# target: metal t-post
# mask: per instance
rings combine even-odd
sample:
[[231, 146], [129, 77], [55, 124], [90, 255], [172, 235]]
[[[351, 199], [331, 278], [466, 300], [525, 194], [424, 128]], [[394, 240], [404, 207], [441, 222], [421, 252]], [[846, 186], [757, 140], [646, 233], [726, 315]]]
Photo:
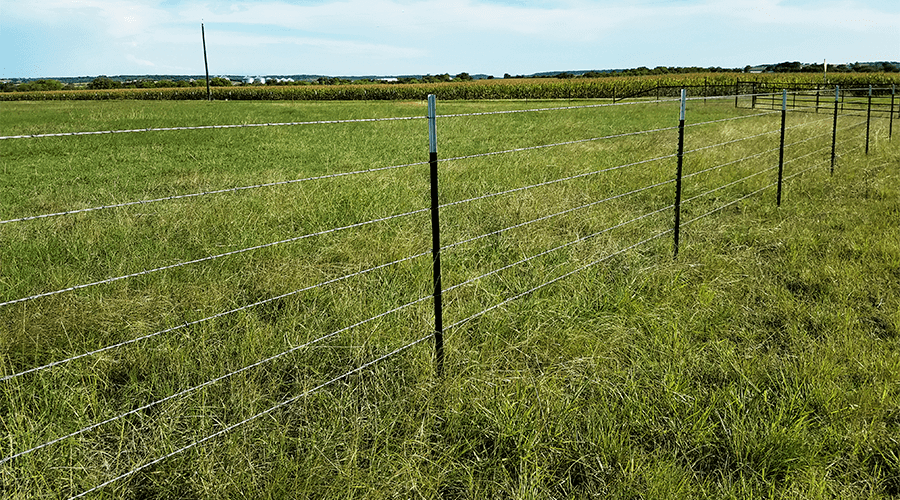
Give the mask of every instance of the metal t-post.
[[684, 145], [685, 114], [686, 106], [686, 88], [681, 89], [681, 99], [679, 129], [677, 157], [676, 184], [676, 192], [674, 206], [674, 251], [673, 258], [677, 258], [679, 252], [680, 234], [680, 222], [681, 216], [680, 212], [681, 206]]
[[868, 155], [869, 154], [870, 134], [871, 112], [872, 102], [872, 85], [869, 85], [867, 111], [866, 136], [865, 154]]
[[440, 240], [438, 174], [438, 162], [436, 136], [436, 97], [431, 93], [428, 97], [428, 128], [430, 151], [429, 160], [430, 172], [431, 215], [433, 268], [433, 296], [435, 320], [435, 341], [436, 371], [439, 377], [443, 375], [444, 356], [442, 310], [442, 296], [440, 250], [441, 245]]
[[781, 122], [780, 142], [779, 157], [778, 180], [777, 191], [777, 206], [780, 207], [782, 198], [782, 185], [783, 177], [784, 157], [786, 114], [786, 88], [783, 92]]
[[836, 152], [836, 138], [837, 122], [838, 114], [839, 96], [840, 92], [839, 90], [839, 86], [835, 86], [834, 116], [833, 119], [833, 134], [832, 138], [831, 159], [831, 175], [834, 175]]

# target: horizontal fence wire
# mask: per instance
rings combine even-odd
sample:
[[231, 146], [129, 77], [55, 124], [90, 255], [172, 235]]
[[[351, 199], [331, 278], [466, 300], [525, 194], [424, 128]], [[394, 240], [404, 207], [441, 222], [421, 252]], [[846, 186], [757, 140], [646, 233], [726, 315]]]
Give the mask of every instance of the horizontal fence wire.
[[247, 124], [217, 125], [153, 128], [95, 131], [73, 132], [0, 136], [0, 140], [80, 136], [158, 132], [198, 130], [212, 130], [268, 127], [301, 126], [329, 124], [336, 124], [380, 122], [425, 119], [425, 116], [411, 116], [407, 117], [393, 117], [338, 120], [327, 120], [296, 122], [265, 123]]
[[599, 174], [617, 170], [624, 168], [653, 162], [676, 157], [676, 154], [664, 156], [616, 166], [603, 169], [574, 175], [569, 177], [557, 179], [535, 184], [498, 192], [483, 195], [467, 199], [446, 203], [439, 206], [439, 208], [445, 208], [466, 203], [488, 199], [494, 197], [532, 189], [549, 185]]
[[503, 271], [557, 251], [588, 240], [603, 234], [665, 211], [674, 207], [674, 205], [670, 205], [660, 209], [644, 214], [638, 217], [604, 229], [561, 245], [539, 253], [473, 278], [449, 287], [443, 289], [444, 293], [451, 291], [487, 277], [497, 274]]
[[444, 246], [442, 246], [442, 250], [449, 249], [502, 233], [511, 230], [523, 227], [528, 225], [571, 213], [580, 210], [625, 197], [643, 192], [651, 189], [669, 184], [674, 183], [674, 178], [634, 190], [629, 192], [623, 193], [575, 207], [559, 212], [528, 221], [491, 232]]
[[604, 136], [556, 143], [524, 147], [485, 153], [479, 153], [468, 155], [438, 159], [438, 162], [447, 162], [486, 157], [498, 155], [522, 152], [584, 143], [646, 134], [674, 130], [679, 128], [676, 126], [633, 132]]
[[733, 144], [747, 140], [752, 139], [758, 138], [766, 135], [778, 133], [780, 132], [780, 129], [777, 129], [769, 131], [763, 132], [755, 135], [737, 139], [715, 144], [697, 148], [690, 150], [684, 151], [683, 154], [688, 154]]
[[5, 381], [28, 374], [38, 372], [76, 360], [91, 356], [164, 334], [169, 333], [193, 326], [268, 303], [355, 277], [377, 270], [431, 254], [431, 249], [417, 254], [369, 268], [354, 273], [331, 279], [283, 294], [246, 305], [197, 320], [185, 323], [146, 335], [94, 350], [75, 356], [36, 367], [17, 373], [0, 377], [0, 382]]
[[432, 299], [431, 294], [418, 299], [330, 333], [326, 335], [274, 355], [252, 364], [163, 398], [99, 422], [95, 423], [49, 441], [1, 459], [0, 465], [53, 445], [70, 438], [75, 437], [126, 417], [146, 410], [163, 403], [180, 398], [233, 376], [260, 366], [300, 350], [314, 345], [337, 336], [345, 332], [370, 322], [400, 311], [417, 304]]
[[767, 112], [748, 115], [712, 120], [690, 124], [685, 125], [686, 128], [713, 124], [758, 117], [771, 115], [780, 113], [780, 111], [771, 111]]
[[109, 485], [199, 445], [223, 435], [235, 429], [311, 395], [354, 374], [362, 371], [376, 364], [399, 354], [433, 337], [433, 332], [421, 338], [398, 348], [391, 352], [331, 379], [311, 389], [283, 401], [270, 408], [222, 429], [208, 436], [180, 448], [100, 484], [68, 499], [72, 500], [84, 497]]
[[[310, 121], [243, 124], [211, 125], [130, 129], [95, 131], [70, 132], [0, 136], [0, 140], [82, 136], [177, 131], [233, 129], [269, 127], [302, 126], [332, 124], [365, 123], [408, 120], [427, 119], [425, 115], [424, 116], [370, 118], [338, 120], [324, 120]], [[675, 98], [669, 100], [647, 101], [637, 101], [571, 106], [551, 107], [516, 110], [438, 115], [437, 118], [444, 118], [493, 115], [519, 113], [581, 109], [642, 104], [651, 104], [656, 102], [677, 101]]]
[[192, 260], [145, 270], [138, 272], [88, 283], [48, 292], [33, 295], [0, 303], [0, 307], [6, 306], [64, 293], [110, 283], [163, 271], [214, 260], [239, 254], [303, 240], [349, 229], [353, 229], [373, 224], [429, 211], [431, 209], [425, 208], [404, 213], [340, 227], [255, 246]]
[[762, 174], [778, 168], [778, 166], [776, 165], [761, 170], [742, 178], [712, 189], [705, 192], [683, 200], [682, 203], [686, 203], [703, 197], [713, 193], [732, 186], [743, 182]]
[[414, 166], [428, 165], [428, 162], [418, 162], [407, 164], [379, 167], [355, 171], [338, 173], [260, 184], [193, 193], [113, 204], [94, 207], [18, 218], [0, 221], [0, 225], [10, 223], [27, 221], [52, 217], [78, 214], [88, 212], [139, 205], [213, 195], [238, 192], [247, 190], [279, 186], [312, 181], [324, 180], [348, 176], [371, 173]]
[[[445, 327], [445, 331], [456, 328], [485, 314], [517, 300], [545, 287], [558, 282], [566, 278], [603, 262], [615, 256], [648, 243], [669, 233], [673, 232], [673, 229], [668, 229], [651, 237], [629, 246], [568, 272], [542, 284], [520, 293], [501, 302], [461, 320]], [[671, 205], [663, 209], [669, 209], [675, 206]]]
[[682, 179], [685, 179], [696, 176], [716, 170], [732, 165], [748, 160], [757, 158], [767, 154], [779, 151], [779, 148], [773, 148], [759, 153], [721, 164], [688, 174], [682, 176]]
[[[741, 197], [703, 214], [681, 223], [682, 225], [686, 225], [711, 215], [751, 197], [777, 185], [776, 181]], [[807, 172], [819, 166], [827, 163], [827, 161], [822, 161], [806, 169], [783, 178], [783, 180], [789, 179]]]

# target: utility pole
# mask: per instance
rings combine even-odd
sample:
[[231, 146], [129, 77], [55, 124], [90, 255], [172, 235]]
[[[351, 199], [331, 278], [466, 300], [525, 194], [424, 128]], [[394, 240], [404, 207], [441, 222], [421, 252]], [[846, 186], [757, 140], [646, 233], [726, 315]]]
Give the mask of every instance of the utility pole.
[[204, 59], [206, 74], [206, 79], [207, 93], [208, 101], [211, 101], [211, 95], [209, 74], [207, 57], [207, 53], [205, 39], [205, 28], [203, 23], [201, 23], [201, 28], [203, 44]]

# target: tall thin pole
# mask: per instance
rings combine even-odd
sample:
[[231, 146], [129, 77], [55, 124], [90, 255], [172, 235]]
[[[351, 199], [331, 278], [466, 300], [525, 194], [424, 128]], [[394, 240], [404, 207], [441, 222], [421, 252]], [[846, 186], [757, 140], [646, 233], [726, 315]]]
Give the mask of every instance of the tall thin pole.
[[780, 207], [782, 198], [782, 183], [783, 179], [784, 157], [786, 114], [786, 88], [783, 93], [781, 120], [780, 147], [779, 154], [778, 184], [777, 187], [777, 206]]
[[892, 131], [894, 115], [895, 90], [895, 85], [892, 85], [891, 104], [889, 116], [890, 116], [889, 125], [889, 140], [892, 140]]
[[835, 86], [835, 99], [834, 106], [833, 129], [832, 143], [831, 154], [831, 175], [833, 175], [835, 166], [836, 150], [836, 139], [837, 121], [838, 115], [839, 93], [839, 86]]
[[436, 370], [439, 377], [443, 375], [444, 355], [442, 314], [442, 293], [440, 255], [440, 237], [438, 185], [438, 163], [436, 133], [436, 99], [434, 94], [428, 94], [428, 127], [430, 150], [429, 164], [430, 168], [431, 218], [432, 232], [433, 278], [433, 294], [435, 321], [435, 342]]
[[673, 258], [677, 258], [679, 252], [680, 234], [681, 205], [684, 144], [685, 115], [686, 103], [686, 89], [681, 88], [681, 100], [677, 160], [676, 181], [676, 193], [674, 207], [675, 214], [674, 227], [674, 253]]
[[204, 59], [206, 75], [206, 82], [208, 101], [211, 101], [211, 95], [209, 74], [206, 45], [205, 40], [205, 28], [203, 23], [201, 23], [201, 27], [203, 43]]
[[872, 85], [869, 85], [867, 112], [866, 137], [865, 154], [868, 155], [869, 154], [870, 134], [871, 112], [872, 102]]

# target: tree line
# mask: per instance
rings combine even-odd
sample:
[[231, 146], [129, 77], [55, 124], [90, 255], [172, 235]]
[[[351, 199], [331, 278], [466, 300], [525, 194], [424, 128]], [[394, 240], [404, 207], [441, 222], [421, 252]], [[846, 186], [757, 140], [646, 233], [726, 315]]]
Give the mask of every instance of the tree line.
[[[776, 64], [742, 68], [700, 67], [670, 67], [658, 66], [652, 69], [644, 66], [624, 70], [590, 71], [580, 73], [566, 72], [550, 72], [531, 75], [518, 75], [504, 74], [502, 78], [555, 78], [559, 79], [578, 78], [601, 78], [621, 76], [639, 76], [699, 73], [747, 73], [756, 72], [779, 73], [822, 73], [826, 70], [824, 64], [806, 64], [799, 62], [782, 62]], [[23, 83], [0, 82], [0, 92], [24, 92], [86, 89], [91, 90], [201, 87], [206, 85], [205, 79], [179, 80], [164, 79], [160, 80], [141, 79], [122, 81], [100, 75], [82, 87], [52, 79], [41, 79]], [[455, 81], [471, 81], [475, 79], [469, 73], [463, 72], [452, 76], [448, 73], [422, 76], [403, 76], [395, 78], [377, 79], [370, 78], [354, 79], [324, 76], [312, 81], [301, 80], [293, 81], [271, 78], [264, 83], [245, 84], [221, 77], [210, 78], [210, 87], [226, 87], [238, 85], [267, 86], [372, 84], [398, 84], [437, 83]], [[834, 73], [900, 73], [900, 64], [889, 62], [857, 63], [829, 65], [826, 71]], [[485, 79], [494, 79], [492, 75]]]

